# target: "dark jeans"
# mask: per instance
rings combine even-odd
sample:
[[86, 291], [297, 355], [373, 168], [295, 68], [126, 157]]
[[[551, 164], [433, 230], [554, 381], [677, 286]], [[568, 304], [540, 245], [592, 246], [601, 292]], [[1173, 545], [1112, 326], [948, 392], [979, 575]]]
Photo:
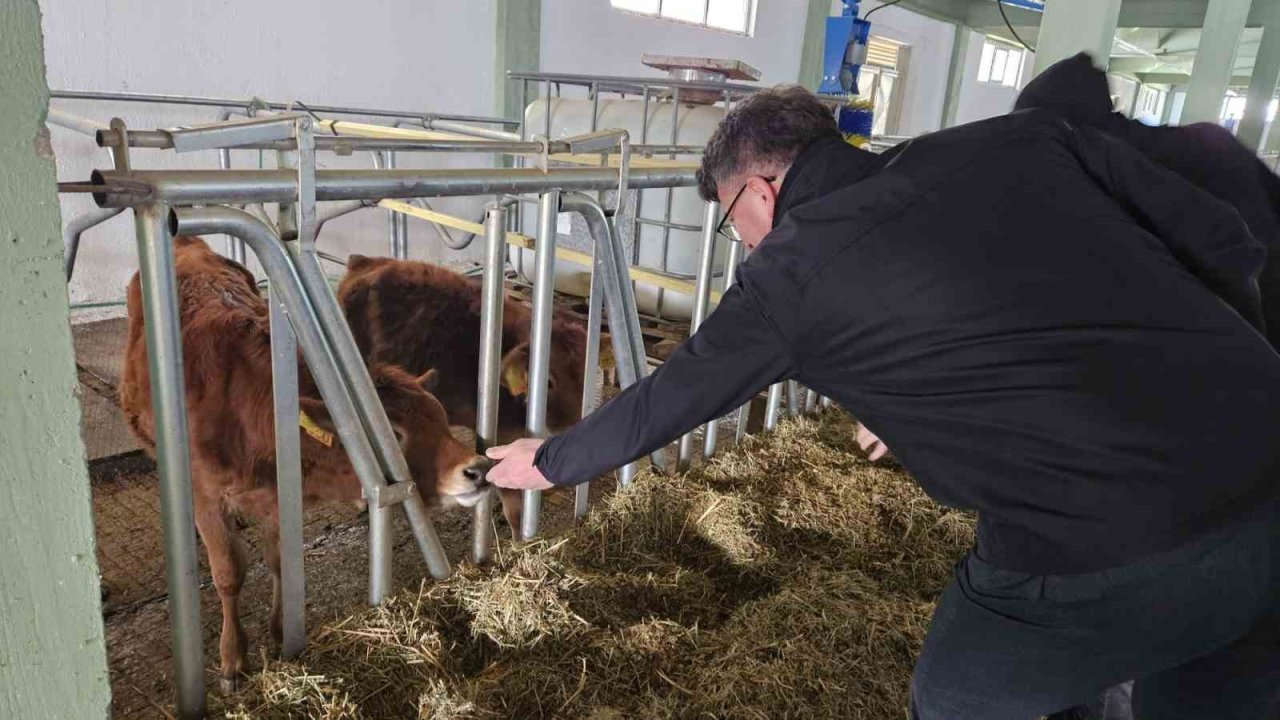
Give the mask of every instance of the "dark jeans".
[[982, 560], [980, 547], [957, 564], [956, 575], [941, 597], [913, 677], [911, 713], [918, 720], [1026, 720], [1096, 701], [1105, 690], [1133, 678], [1132, 709], [1136, 720], [1196, 719], [1257, 720], [1280, 718], [1280, 507], [1279, 503], [1232, 527], [1128, 566], [1080, 575], [1040, 576], [1003, 570]]

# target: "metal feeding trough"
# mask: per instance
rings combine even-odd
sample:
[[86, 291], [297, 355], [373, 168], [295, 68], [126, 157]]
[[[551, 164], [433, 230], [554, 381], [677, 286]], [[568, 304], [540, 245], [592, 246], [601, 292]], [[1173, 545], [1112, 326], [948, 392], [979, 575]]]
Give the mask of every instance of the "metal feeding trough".
[[[740, 81], [758, 81], [761, 74], [759, 70], [739, 60], [734, 59], [657, 55], [643, 54], [641, 60], [644, 65], [667, 71], [672, 80], [689, 83], [723, 84], [731, 80]], [[723, 91], [682, 88], [680, 94], [681, 101], [691, 104], [710, 105], [724, 98]], [[670, 97], [672, 91], [664, 89], [658, 96], [664, 99]]]

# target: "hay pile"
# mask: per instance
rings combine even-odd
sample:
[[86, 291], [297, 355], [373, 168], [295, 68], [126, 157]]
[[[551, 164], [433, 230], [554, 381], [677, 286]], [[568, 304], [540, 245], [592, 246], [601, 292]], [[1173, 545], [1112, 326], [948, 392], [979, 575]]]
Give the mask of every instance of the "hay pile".
[[854, 446], [852, 420], [835, 412], [792, 422], [679, 478], [641, 477], [630, 491], [613, 495], [570, 534], [514, 549], [505, 545], [491, 568], [462, 567], [448, 582], [429, 584], [320, 631], [299, 663], [269, 661], [226, 712], [233, 718], [390, 718], [570, 717], [603, 720], [637, 717], [783, 718], [787, 717], [902, 718], [910, 674], [937, 594], [973, 535], [969, 517], [934, 506], [901, 471], [869, 465]]

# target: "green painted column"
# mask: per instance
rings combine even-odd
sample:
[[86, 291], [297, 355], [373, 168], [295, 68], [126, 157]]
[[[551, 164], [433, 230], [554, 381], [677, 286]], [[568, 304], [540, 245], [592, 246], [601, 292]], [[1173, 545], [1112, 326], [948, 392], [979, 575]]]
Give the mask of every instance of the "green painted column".
[[1209, 0], [1180, 124], [1184, 125], [1199, 122], [1217, 122], [1233, 71], [1238, 47], [1253, 0]]
[[0, 718], [107, 718], [109, 694], [89, 486], [82, 440], [72, 344], [52, 149], [44, 122], [48, 104], [38, 0], [0, 1], [0, 99], [0, 288], [0, 457], [0, 655]]
[[948, 82], [945, 89], [943, 117], [941, 128], [946, 128], [956, 126], [962, 90], [968, 59], [971, 29], [963, 24], [953, 24], [953, 45], [950, 58]]
[[524, 108], [520, 107], [521, 95], [520, 83], [507, 81], [507, 71], [537, 71], [540, 67], [541, 19], [542, 0], [496, 0], [495, 69], [495, 112], [501, 116], [516, 119], [522, 118]]
[[1090, 52], [1098, 63], [1105, 67], [1108, 62], [1118, 22], [1121, 0], [1047, 0], [1039, 29], [1033, 76], [1038, 75], [1051, 65], [1082, 51]]
[[1266, 120], [1266, 111], [1275, 93], [1277, 82], [1280, 78], [1280, 2], [1273, 2], [1267, 10], [1263, 34], [1255, 61], [1249, 86], [1245, 111], [1236, 136], [1244, 144], [1252, 149], [1257, 149], [1261, 142]]
[[825, 38], [826, 18], [832, 15], [832, 0], [809, 0], [806, 19], [800, 66], [797, 81], [801, 85], [812, 91], [816, 91], [821, 81]]

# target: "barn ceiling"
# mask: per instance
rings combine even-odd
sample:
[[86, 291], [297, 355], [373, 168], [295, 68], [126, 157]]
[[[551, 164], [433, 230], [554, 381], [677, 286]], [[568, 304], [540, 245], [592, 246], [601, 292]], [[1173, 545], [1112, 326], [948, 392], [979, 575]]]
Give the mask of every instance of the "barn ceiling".
[[[1112, 51], [1110, 69], [1114, 72], [1131, 75], [1147, 83], [1180, 84], [1188, 81], [1209, 0], [1124, 0], [1120, 8], [1119, 29]], [[1014, 41], [1002, 18], [994, 0], [902, 0], [902, 6], [935, 18], [964, 24], [979, 31]], [[1247, 86], [1262, 33], [1264, 1], [1255, 0], [1237, 53], [1235, 73], [1231, 85]], [[1006, 4], [1005, 12], [1020, 37], [1033, 46], [1037, 43], [1041, 13]]]

